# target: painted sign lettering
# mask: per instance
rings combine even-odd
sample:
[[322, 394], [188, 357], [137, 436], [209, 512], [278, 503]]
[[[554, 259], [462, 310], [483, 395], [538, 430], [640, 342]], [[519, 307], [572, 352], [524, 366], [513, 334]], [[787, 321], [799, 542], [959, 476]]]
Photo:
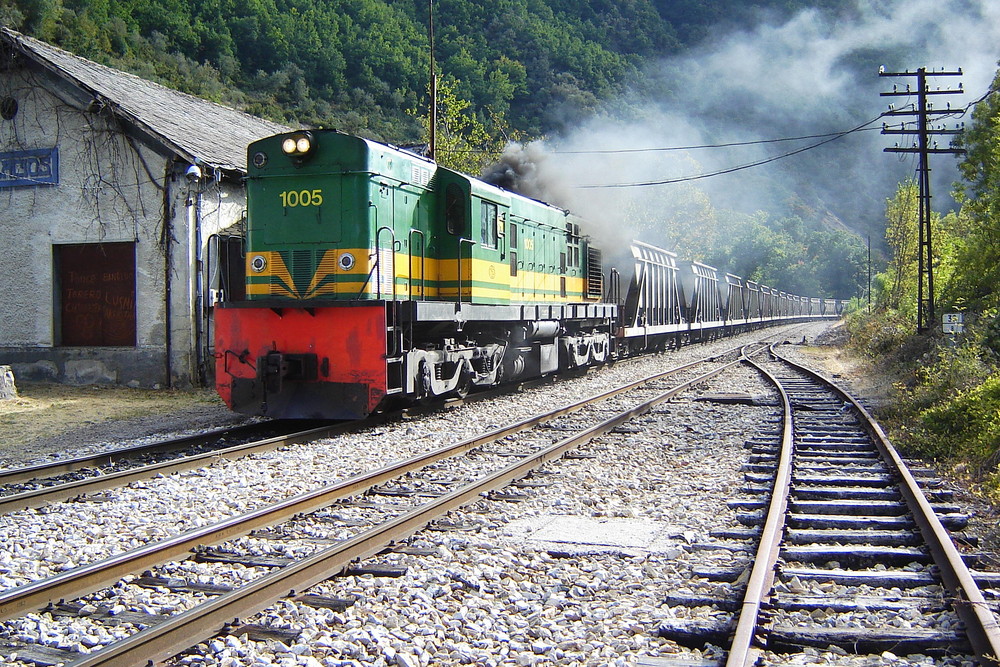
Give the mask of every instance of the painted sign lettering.
[[59, 180], [58, 169], [58, 147], [51, 148], [0, 153], [0, 188], [9, 187], [48, 185], [58, 184]]

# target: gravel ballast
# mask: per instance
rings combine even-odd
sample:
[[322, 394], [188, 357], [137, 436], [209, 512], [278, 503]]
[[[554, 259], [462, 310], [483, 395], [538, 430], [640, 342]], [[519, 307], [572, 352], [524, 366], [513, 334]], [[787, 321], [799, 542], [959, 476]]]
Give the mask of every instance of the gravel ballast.
[[[332, 579], [309, 592], [356, 601], [343, 612], [283, 600], [250, 622], [292, 629], [299, 633], [295, 641], [251, 641], [246, 635], [220, 637], [178, 660], [178, 664], [323, 666], [352, 665], [630, 665], [660, 656], [712, 657], [713, 651], [691, 651], [657, 636], [658, 624], [682, 620], [725, 621], [729, 615], [716, 609], [664, 605], [667, 595], [731, 596], [732, 586], [693, 576], [692, 568], [709, 564], [727, 566], [747, 560], [748, 554], [715, 543], [711, 530], [735, 526], [735, 513], [725, 502], [738, 494], [747, 453], [742, 445], [777, 408], [767, 403], [772, 391], [749, 369], [742, 369], [663, 405], [634, 421], [641, 429], [602, 437], [589, 448], [595, 457], [550, 463], [540, 476], [549, 485], [530, 488], [522, 502], [481, 501], [448, 516], [462, 530], [422, 531], [412, 544], [430, 549], [432, 555], [389, 554], [381, 562], [407, 566], [403, 577], [350, 576]], [[235, 461], [218, 461], [211, 466], [106, 492], [93, 502], [66, 503], [0, 517], [0, 589], [16, 586], [283, 498], [537, 413], [540, 407], [564, 404], [604, 390], [615, 383], [644, 376], [737, 344], [740, 339], [727, 339], [604, 369], [576, 380]], [[108, 629], [85, 617], [56, 619], [42, 613], [2, 625], [7, 636], [89, 652], [129, 629]], [[124, 582], [87, 600], [95, 607], [104, 604], [147, 613], [179, 612], [197, 601], [192, 597]], [[266, 569], [187, 561], [158, 568], [157, 575], [236, 585], [261, 575]], [[296, 555], [318, 548], [307, 540], [280, 542], [247, 537], [234, 544], [244, 551]], [[915, 664], [924, 657], [857, 658], [813, 650], [799, 664]], [[700, 394], [742, 392], [765, 399], [753, 407], [695, 400]], [[790, 340], [815, 337], [829, 325], [818, 323], [782, 331]], [[777, 334], [759, 332], [743, 337], [744, 342]]]

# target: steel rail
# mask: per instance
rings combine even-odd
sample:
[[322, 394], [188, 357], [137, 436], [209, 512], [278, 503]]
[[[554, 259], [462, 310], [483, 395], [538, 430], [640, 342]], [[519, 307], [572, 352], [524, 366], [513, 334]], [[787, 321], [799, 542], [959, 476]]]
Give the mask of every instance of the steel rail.
[[775, 386], [780, 395], [782, 406], [782, 437], [774, 484], [761, 537], [741, 605], [739, 617], [726, 662], [727, 667], [750, 667], [758, 662], [760, 651], [754, 645], [759, 616], [763, 602], [773, 585], [776, 567], [785, 526], [785, 515], [788, 504], [791, 481], [793, 445], [793, 425], [791, 404], [787, 393], [778, 380], [764, 368], [744, 354], [744, 361], [752, 366]]
[[716, 359], [717, 355], [670, 368], [615, 388], [471, 438], [427, 452], [377, 470], [365, 472], [262, 508], [131, 550], [104, 560], [81, 566], [52, 577], [0, 592], [0, 621], [42, 609], [58, 601], [72, 599], [110, 585], [125, 576], [189, 554], [197, 546], [218, 544], [247, 534], [251, 532], [327, 506], [341, 498], [356, 494], [400, 476], [412, 470], [462, 453], [473, 448], [531, 428], [546, 421], [577, 411], [592, 404]]
[[87, 468], [109, 465], [132, 458], [181, 448], [198, 446], [219, 438], [248, 433], [276, 423], [269, 424], [265, 422], [237, 426], [229, 428], [215, 429], [209, 432], [167, 440], [163, 440], [138, 446], [113, 449], [97, 453], [16, 468], [0, 469], [0, 484], [4, 485], [33, 480], [76, 471]]
[[482, 494], [505, 486], [536, 468], [565, 454], [568, 450], [603, 434], [691, 387], [715, 376], [742, 361], [737, 360], [680, 384], [643, 403], [521, 459], [504, 468], [335, 546], [323, 550], [299, 562], [263, 576], [238, 589], [175, 616], [91, 655], [69, 663], [69, 667], [86, 667], [140, 665], [166, 659], [195, 644], [219, 633], [233, 620], [259, 612], [283, 597], [302, 591], [333, 576], [353, 562], [377, 553], [390, 544], [413, 534], [441, 515], [480, 498]]
[[160, 474], [168, 474], [202, 467], [219, 458], [240, 457], [275, 449], [282, 446], [301, 443], [345, 433], [357, 427], [357, 422], [343, 422], [337, 424], [304, 430], [202, 453], [88, 478], [0, 497], [0, 514], [38, 507], [75, 498], [89, 493], [122, 486], [139, 480], [151, 478]]
[[952, 597], [955, 610], [963, 623], [973, 649], [983, 664], [1000, 665], [1000, 627], [972, 574], [950, 536], [906, 465], [882, 429], [865, 407], [852, 396], [818, 372], [781, 356], [773, 350], [774, 357], [799, 371], [823, 383], [854, 408], [863, 417], [862, 422], [882, 456], [899, 480], [899, 487], [935, 563], [939, 569], [939, 575]]

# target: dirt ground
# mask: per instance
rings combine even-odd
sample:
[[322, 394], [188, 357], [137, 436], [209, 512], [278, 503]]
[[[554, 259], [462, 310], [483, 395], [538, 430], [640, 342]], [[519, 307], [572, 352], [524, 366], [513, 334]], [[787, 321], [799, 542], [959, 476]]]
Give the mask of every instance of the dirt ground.
[[228, 410], [213, 390], [205, 389], [187, 391], [135, 389], [126, 387], [76, 386], [46, 383], [17, 383], [18, 398], [0, 401], [0, 467], [16, 467], [39, 459], [62, 456], [90, 443], [133, 439], [151, 435], [237, 423], [245, 419]]

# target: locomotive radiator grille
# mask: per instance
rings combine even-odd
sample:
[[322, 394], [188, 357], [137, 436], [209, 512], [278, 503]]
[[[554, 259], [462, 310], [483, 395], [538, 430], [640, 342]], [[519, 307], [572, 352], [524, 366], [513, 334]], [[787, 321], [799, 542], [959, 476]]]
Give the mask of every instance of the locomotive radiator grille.
[[588, 247], [587, 260], [586, 289], [586, 296], [590, 299], [599, 299], [603, 296], [604, 278], [602, 269], [603, 263], [602, 253], [599, 249]]

